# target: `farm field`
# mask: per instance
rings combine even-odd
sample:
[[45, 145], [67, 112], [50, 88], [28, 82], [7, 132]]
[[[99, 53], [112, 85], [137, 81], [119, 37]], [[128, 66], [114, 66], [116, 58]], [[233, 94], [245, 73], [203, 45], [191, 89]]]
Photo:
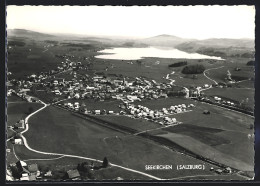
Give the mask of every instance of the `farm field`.
[[14, 144], [13, 146], [14, 146], [15, 153], [19, 159], [23, 160], [36, 159], [44, 159], [55, 158], [60, 157], [55, 155], [40, 154], [29, 150], [23, 145], [18, 145]]
[[[248, 138], [248, 134], [253, 134], [253, 130], [249, 128], [249, 124], [254, 122], [253, 118], [230, 111], [224, 111], [217, 107], [211, 106], [206, 104], [198, 103], [200, 106], [197, 105], [192, 112], [189, 112], [175, 115], [174, 117], [179, 121], [183, 121], [183, 124], [163, 129], [156, 131], [150, 133], [154, 135], [163, 137], [173, 141], [182, 146], [188, 149], [193, 150], [197, 153], [205, 157], [214, 158], [207, 155], [214, 154], [219, 154], [219, 157], [215, 155], [216, 161], [221, 162], [225, 158], [224, 153], [229, 159], [226, 163], [229, 161], [232, 162], [239, 161], [244, 164], [247, 164], [247, 169], [251, 170], [254, 164], [254, 138]], [[199, 152], [199, 147], [208, 150], [212, 150], [212, 152], [205, 153], [204, 151]], [[203, 112], [204, 109], [210, 110], [211, 114], [209, 115], [204, 115]], [[239, 165], [233, 164], [235, 166], [239, 169]], [[194, 139], [193, 143], [190, 142]], [[189, 145], [193, 144], [193, 146]]]
[[145, 119], [133, 119], [126, 116], [116, 115], [107, 115], [103, 116], [94, 116], [97, 118], [102, 119], [102, 120], [111, 122], [119, 126], [122, 126], [133, 129], [139, 132], [146, 130], [153, 129], [155, 129], [161, 127], [159, 124], [144, 120]]
[[[226, 77], [227, 77], [227, 71], [229, 70], [231, 74], [231, 78], [237, 81], [246, 80], [250, 78], [254, 78], [254, 73], [251, 73], [254, 71], [254, 67], [251, 66], [247, 66], [246, 63], [250, 60], [247, 58], [241, 58], [243, 59], [237, 58], [233, 58], [235, 59], [229, 59], [228, 62], [225, 63], [223, 68], [215, 70], [210, 70], [212, 71], [207, 72], [207, 75], [218, 82], [224, 82]], [[241, 69], [240, 71], [235, 71], [236, 66], [237, 67]], [[249, 85], [250, 85], [250, 81], [249, 80], [248, 86], [245, 86], [250, 88]], [[232, 61], [234, 62], [231, 62]]]
[[29, 114], [30, 108], [34, 111], [42, 107], [44, 105], [37, 103], [29, 103], [24, 101], [20, 101], [18, 102], [13, 102], [9, 103], [8, 101], [7, 110], [7, 126], [9, 126], [13, 125], [18, 121], [21, 119], [23, 119]]
[[[159, 136], [167, 139], [174, 142], [175, 143], [186, 148], [186, 149], [191, 151], [204, 157], [209, 159], [214, 160], [225, 165], [238, 169], [245, 171], [253, 171], [254, 167], [253, 165], [250, 165], [239, 160], [230, 155], [222, 153], [222, 152], [216, 150], [208, 145], [207, 145], [196, 140], [195, 139], [188, 136], [183, 135], [174, 133], [167, 133], [169, 134], [165, 134], [159, 135]], [[202, 152], [201, 149], [205, 149]]]
[[[177, 164], [186, 164], [190, 163], [199, 164], [205, 163], [195, 159], [170, 150], [155, 143], [136, 136], [126, 136], [123, 134], [112, 130], [98, 126], [83, 119], [76, 117], [65, 111], [52, 107], [48, 107], [30, 119], [30, 130], [24, 134], [28, 141], [29, 146], [37, 150], [52, 152], [78, 155], [92, 158], [103, 159], [106, 155], [110, 162], [145, 172], [145, 165], [150, 164], [172, 164], [175, 168]], [[192, 170], [186, 170], [182, 172], [173, 169], [173, 172], [169, 171], [155, 171], [149, 172], [153, 175], [165, 178], [168, 178], [176, 175], [190, 175], [199, 174], [203, 171], [192, 172]], [[207, 168], [202, 172], [209, 171], [209, 165], [205, 164]], [[38, 136], [34, 136], [35, 132], [37, 132]], [[47, 113], [48, 117], [45, 117]]]
[[7, 101], [8, 103], [15, 102], [27, 102], [25, 101], [21, 98], [15, 95], [12, 95], [7, 97]]
[[190, 99], [181, 98], [177, 97], [169, 97], [167, 98], [161, 98], [154, 100], [145, 100], [134, 102], [135, 105], [141, 105], [149, 108], [150, 109], [156, 110], [157, 109], [159, 110], [163, 108], [168, 108], [175, 105], [184, 104], [195, 104], [195, 101]]
[[[78, 164], [85, 161], [83, 157], [101, 160], [107, 157], [110, 163], [140, 171], [164, 179], [196, 180], [203, 179], [226, 180], [233, 179], [242, 180], [247, 179], [239, 174], [217, 174], [215, 170], [220, 167], [209, 163], [202, 158], [212, 159], [215, 163], [219, 163], [244, 171], [240, 174], [247, 174], [251, 176], [254, 169], [254, 118], [244, 114], [223, 108], [190, 99], [175, 97], [162, 98], [150, 100], [146, 99], [134, 102], [135, 105], [141, 105], [153, 110], [159, 110], [175, 105], [192, 103], [195, 107], [187, 108], [188, 112], [168, 115], [182, 123], [171, 126], [167, 126], [142, 119], [134, 119], [117, 113], [123, 110], [118, 105], [124, 102], [117, 100], [94, 101], [94, 99], [67, 99], [68, 95], [73, 97], [77, 92], [84, 93], [84, 86], [100, 87], [104, 82], [96, 79], [121, 80], [124, 78], [129, 82], [140, 76], [148, 80], [154, 80], [158, 83], [170, 83], [177, 86], [173, 89], [187, 89], [194, 90], [197, 86], [202, 87], [206, 84], [210, 85], [221, 82], [226, 82], [227, 70], [231, 73], [233, 79], [240, 82], [231, 84], [229, 88], [211, 88], [201, 91], [213, 101], [214, 96], [237, 103], [243, 100], [247, 107], [254, 108], [254, 66], [248, 66], [247, 62], [251, 60], [253, 49], [248, 53], [247, 47], [238, 49], [236, 57], [223, 57], [232, 47], [222, 51], [222, 60], [200, 59], [176, 59], [152, 57], [144, 57], [138, 60], [124, 60], [102, 59], [94, 56], [101, 55], [100, 50], [124, 47], [134, 48], [138, 46], [152, 47], [137, 41], [132, 43], [125, 40], [77, 36], [54, 36], [33, 32], [32, 37], [29, 30], [26, 37], [8, 36], [8, 71], [12, 72], [7, 76], [11, 83], [9, 87], [19, 91], [20, 88], [27, 88], [30, 83], [34, 85], [28, 93], [47, 103], [65, 99], [59, 104], [80, 102], [81, 108], [86, 106], [88, 111], [99, 110], [113, 111], [117, 114], [86, 115], [73, 112], [52, 104], [47, 104], [46, 108], [29, 118], [29, 130], [23, 134], [31, 148], [39, 151], [81, 156], [81, 158], [62, 157], [54, 160], [47, 159], [60, 157], [55, 155], [46, 155], [29, 150], [23, 145], [15, 145], [8, 141], [6, 146], [11, 150], [7, 154], [7, 165], [15, 162], [19, 159], [38, 164], [41, 170], [52, 170], [56, 179], [64, 177], [65, 171], [76, 168]], [[7, 126], [11, 126], [44, 105], [37, 103], [29, 103], [13, 95], [8, 97], [7, 104]], [[93, 171], [93, 176], [98, 180], [109, 180], [120, 177], [125, 180], [152, 179], [146, 176], [116, 167], [110, 167]], [[183, 74], [182, 70], [187, 65], [204, 65], [200, 74]], [[130, 88], [125, 90], [138, 90], [139, 92], [153, 90], [165, 92], [162, 87], [149, 87], [137, 82], [142, 87], [129, 84]], [[177, 165], [204, 165], [206, 170], [177, 170]], [[172, 165], [172, 170], [145, 170], [146, 165]], [[65, 78], [69, 83], [65, 82], [64, 87], [60, 86], [54, 87], [54, 78]], [[124, 86], [116, 85], [116, 81], [110, 84], [116, 95], [124, 90]], [[63, 67], [70, 70], [62, 71], [56, 74], [49, 71], [60, 69], [61, 62], [65, 62]], [[17, 134], [11, 129], [7, 129], [7, 138]], [[65, 92], [61, 95], [56, 95], [52, 92], [56, 88]], [[169, 67], [169, 65], [180, 62], [186, 65], [179, 67]], [[99, 95], [101, 89], [93, 89], [93, 97]], [[205, 45], [202, 51], [215, 50]], [[36, 78], [30, 78], [29, 82], [26, 76], [36, 74]], [[65, 94], [67, 87], [71, 87], [69, 94]], [[47, 78], [39, 76], [42, 71]], [[202, 114], [207, 109], [211, 114]], [[89, 79], [85, 80], [81, 77], [87, 75]], [[30, 160], [32, 159], [46, 159], [44, 160]], [[17, 133], [23, 130], [18, 128]], [[213, 166], [215, 171], [210, 170]], [[240, 70], [235, 70], [236, 66]]]
[[[235, 88], [213, 88], [204, 91], [205, 95], [214, 97], [215, 96], [222, 97], [220, 98], [226, 99], [230, 101], [233, 101], [237, 103], [241, 102], [243, 100], [245, 105], [251, 108], [254, 108], [254, 98], [255, 90], [253, 89]], [[248, 98], [248, 100], [246, 103], [246, 98]]]

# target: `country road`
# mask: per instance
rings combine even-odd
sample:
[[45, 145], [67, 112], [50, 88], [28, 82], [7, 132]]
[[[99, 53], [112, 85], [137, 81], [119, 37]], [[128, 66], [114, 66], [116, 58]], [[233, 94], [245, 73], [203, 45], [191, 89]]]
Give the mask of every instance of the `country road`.
[[206, 72], [210, 71], [210, 70], [223, 68], [225, 66], [219, 66], [221, 67], [212, 68], [205, 70], [203, 73], [206, 78], [212, 81], [216, 84], [218, 84], [216, 81], [210, 78], [206, 75]]
[[[63, 154], [57, 153], [45, 152], [36, 150], [32, 148], [28, 145], [27, 140], [23, 135], [23, 134], [29, 130], [29, 126], [28, 121], [32, 116], [44, 109], [49, 105], [45, 103], [40, 100], [39, 100], [44, 106], [41, 108], [32, 113], [25, 118], [26, 129], [25, 130], [21, 132], [21, 137], [23, 140], [25, 147], [29, 150], [36, 153], [50, 155], [55, 155], [65, 157], [69, 157], [83, 159], [94, 161], [102, 163], [104, 161], [96, 159], [81, 156], [73, 155]], [[129, 168], [118, 165], [111, 163], [110, 164], [110, 165], [116, 167], [129, 171], [143, 175], [156, 180], [164, 180], [162, 179], [149, 174], [139, 171]]]

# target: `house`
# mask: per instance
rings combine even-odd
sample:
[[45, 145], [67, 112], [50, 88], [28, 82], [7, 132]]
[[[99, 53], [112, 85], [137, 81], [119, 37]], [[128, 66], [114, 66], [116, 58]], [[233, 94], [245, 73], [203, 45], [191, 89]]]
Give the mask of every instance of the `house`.
[[22, 139], [18, 138], [20, 139], [14, 139], [14, 143], [17, 144], [21, 145], [22, 143]]
[[54, 90], [54, 93], [57, 95], [61, 95], [61, 92], [58, 90]]
[[210, 85], [206, 84], [205, 83], [204, 88], [209, 88], [209, 86]]
[[57, 86], [58, 84], [58, 80], [54, 80], [53, 83], [53, 85]]
[[29, 174], [28, 173], [26, 174], [27, 173], [23, 174], [21, 178], [20, 177], [20, 181], [29, 181]]
[[101, 111], [100, 110], [96, 110], [93, 112], [97, 115], [100, 115], [101, 113]]
[[73, 180], [81, 178], [80, 177], [80, 175], [78, 170], [71, 170], [67, 171], [68, 178]]
[[231, 173], [232, 171], [230, 167], [226, 167], [228, 168], [225, 168], [223, 172], [226, 173]]

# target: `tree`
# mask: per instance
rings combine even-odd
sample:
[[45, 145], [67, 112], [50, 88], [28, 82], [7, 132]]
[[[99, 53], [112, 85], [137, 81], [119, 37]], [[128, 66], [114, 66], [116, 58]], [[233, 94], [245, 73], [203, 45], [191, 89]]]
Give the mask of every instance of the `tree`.
[[107, 157], [104, 157], [102, 165], [105, 169], [107, 167], [109, 163]]
[[199, 74], [204, 72], [205, 68], [203, 65], [198, 65], [198, 64], [196, 65], [190, 65], [186, 66], [182, 69], [182, 73], [185, 74]]

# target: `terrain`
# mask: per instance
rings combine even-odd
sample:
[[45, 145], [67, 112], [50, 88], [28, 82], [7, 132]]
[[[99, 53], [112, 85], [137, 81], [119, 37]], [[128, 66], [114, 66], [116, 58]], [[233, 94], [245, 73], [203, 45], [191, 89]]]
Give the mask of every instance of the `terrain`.
[[[169, 115], [182, 123], [172, 126], [163, 126], [148, 120], [131, 118], [125, 115], [94, 115], [89, 117], [65, 109], [58, 105], [50, 105], [30, 117], [28, 131], [23, 134], [31, 148], [39, 151], [85, 157], [101, 160], [106, 156], [111, 163], [142, 172], [163, 179], [247, 179], [252, 176], [254, 169], [254, 148], [253, 129], [249, 127], [254, 124], [254, 117], [221, 107], [182, 97], [170, 97], [150, 100], [146, 99], [132, 103], [145, 106], [151, 109], [157, 110], [180, 104], [195, 104], [190, 112]], [[127, 81], [132, 81], [137, 77], [145, 78], [150, 81], [154, 80], [159, 83], [172, 83], [176, 89], [185, 87], [191, 89], [207, 85], [212, 86], [202, 91], [204, 96], [214, 101], [215, 96], [238, 104], [244, 104], [252, 110], [254, 109], [254, 66], [248, 66], [247, 62], [254, 59], [254, 48], [252, 40], [209, 39], [205, 40], [185, 39], [167, 35], [162, 35], [140, 40], [116, 39], [88, 36], [70, 36], [46, 34], [18, 29], [8, 31], [8, 73], [8, 80], [15, 79], [22, 80], [33, 74], [39, 75], [43, 72], [50, 72], [67, 59], [73, 61], [80, 62], [88, 68], [76, 70], [78, 76], [91, 76], [98, 75], [116, 79], [125, 77]], [[140, 60], [123, 60], [101, 59], [95, 57], [102, 49], [117, 47], [148, 47], [151, 46], [173, 47], [188, 52], [194, 52], [212, 56], [220, 56], [225, 60], [197, 59], [177, 59], [144, 57]], [[63, 100], [60, 104], [77, 102], [85, 104], [89, 110], [113, 110], [116, 114], [124, 110], [117, 106], [123, 101], [117, 100], [96, 101], [89, 99], [77, 99], [54, 95], [49, 89], [36, 85], [34, 90], [28, 94], [37, 97], [49, 105], [54, 99]], [[15, 96], [9, 96], [7, 112], [7, 126], [11, 126], [18, 120], [28, 116], [29, 106], [35, 111], [41, 108], [43, 104], [35, 103], [29, 103]], [[9, 157], [8, 164], [17, 161], [13, 153], [22, 160], [35, 159], [47, 159], [53, 157], [31, 151], [23, 145], [12, 144], [8, 141], [8, 147], [11, 151]], [[52, 169], [58, 172], [67, 170], [66, 165], [72, 169], [84, 160], [79, 158], [64, 157], [58, 160], [44, 161], [31, 160], [40, 164], [42, 170]], [[111, 166], [115, 173], [106, 169], [98, 170], [95, 174], [97, 180], [121, 177], [126, 180], [137, 179], [152, 179], [144, 175]], [[204, 66], [207, 72], [196, 74], [183, 74], [182, 69], [186, 66], [172, 67], [168, 66], [181, 61], [187, 61], [187, 65], [199, 64]], [[192, 165], [205, 165], [205, 170], [176, 170], [177, 165]], [[234, 173], [229, 175], [220, 175], [209, 169], [212, 167], [217, 168], [231, 167]], [[173, 165], [173, 170], [145, 170], [145, 165]], [[231, 77], [237, 81], [226, 87], [211, 87], [217, 83], [227, 83], [227, 70], [231, 73]], [[63, 78], [70, 81], [74, 78], [73, 71], [68, 71], [55, 74], [55, 78]], [[202, 113], [206, 110], [210, 110], [210, 116]], [[8, 131], [9, 137], [13, 135], [12, 131]]]

